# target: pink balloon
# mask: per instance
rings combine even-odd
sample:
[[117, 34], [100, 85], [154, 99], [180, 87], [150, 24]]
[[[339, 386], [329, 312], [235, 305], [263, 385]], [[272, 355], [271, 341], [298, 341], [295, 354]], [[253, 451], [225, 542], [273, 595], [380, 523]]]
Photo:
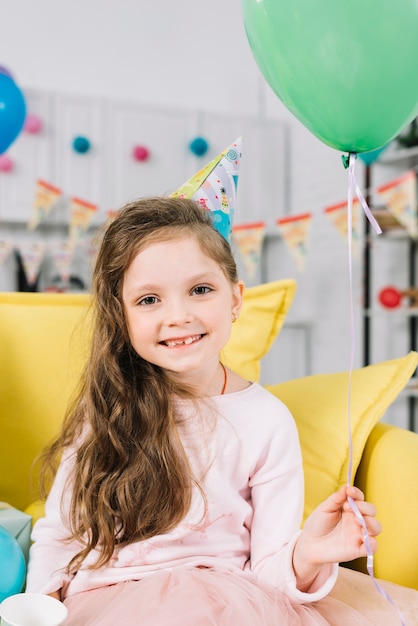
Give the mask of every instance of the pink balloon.
[[29, 133], [33, 134], [37, 134], [41, 131], [43, 126], [42, 121], [39, 117], [33, 114], [28, 114], [25, 121], [24, 126], [24, 130]]
[[13, 160], [8, 156], [3, 154], [4, 155], [0, 155], [0, 172], [6, 173], [12, 171], [14, 166]]
[[143, 161], [149, 160], [148, 159], [150, 155], [150, 151], [144, 146], [139, 145], [134, 147], [133, 152], [133, 156], [135, 160], [145, 162]]

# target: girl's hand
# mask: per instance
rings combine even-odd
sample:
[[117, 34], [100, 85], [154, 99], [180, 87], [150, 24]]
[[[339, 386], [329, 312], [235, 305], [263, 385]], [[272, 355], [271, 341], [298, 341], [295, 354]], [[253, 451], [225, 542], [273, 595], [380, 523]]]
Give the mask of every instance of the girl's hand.
[[325, 564], [344, 562], [368, 555], [365, 543], [364, 531], [360, 521], [348, 502], [347, 497], [352, 498], [362, 516], [368, 532], [370, 548], [374, 553], [377, 548], [376, 536], [381, 532], [381, 524], [375, 519], [376, 509], [372, 504], [365, 502], [363, 493], [357, 487], [345, 486], [331, 496], [315, 509], [306, 521], [304, 528], [295, 547], [293, 563], [296, 575], [301, 587], [309, 587]]

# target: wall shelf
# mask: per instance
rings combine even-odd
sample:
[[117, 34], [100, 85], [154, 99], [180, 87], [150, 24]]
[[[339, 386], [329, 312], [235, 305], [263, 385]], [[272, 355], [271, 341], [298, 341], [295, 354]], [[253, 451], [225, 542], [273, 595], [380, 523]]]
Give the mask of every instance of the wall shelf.
[[[363, 254], [363, 269], [364, 273], [363, 288], [363, 365], [369, 365], [372, 361], [373, 344], [372, 339], [373, 325], [384, 317], [402, 323], [403, 320], [409, 350], [417, 350], [418, 344], [417, 338], [418, 326], [418, 306], [404, 306], [394, 309], [387, 309], [373, 306], [373, 265], [379, 263], [378, 251], [375, 245], [377, 237], [372, 231], [369, 221], [365, 218]], [[409, 236], [408, 232], [401, 226], [390, 225], [391, 219], [388, 211], [381, 206], [373, 207], [370, 195], [366, 199], [379, 222], [379, 213], [382, 221], [382, 234], [378, 236], [380, 240], [387, 242], [399, 242], [406, 247], [406, 258], [400, 262], [405, 263], [406, 283], [399, 288], [407, 289], [417, 287], [418, 242]], [[374, 168], [381, 166], [392, 166], [392, 170], [400, 174], [406, 170], [418, 166], [418, 146], [410, 149], [388, 150], [375, 164], [365, 166], [365, 188], [371, 190], [371, 173]], [[408, 426], [411, 431], [416, 431], [416, 409], [418, 405], [418, 376], [410, 384], [402, 394], [408, 396]], [[391, 358], [390, 353], [386, 358]]]

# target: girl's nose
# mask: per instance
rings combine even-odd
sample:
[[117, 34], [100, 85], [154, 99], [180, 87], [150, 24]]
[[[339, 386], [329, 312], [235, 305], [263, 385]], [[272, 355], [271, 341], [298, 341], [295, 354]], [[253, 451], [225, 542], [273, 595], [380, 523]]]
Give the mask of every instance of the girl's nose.
[[190, 303], [182, 300], [176, 300], [169, 303], [167, 303], [167, 307], [165, 313], [165, 323], [169, 326], [176, 326], [184, 324], [190, 322], [194, 319], [194, 315]]

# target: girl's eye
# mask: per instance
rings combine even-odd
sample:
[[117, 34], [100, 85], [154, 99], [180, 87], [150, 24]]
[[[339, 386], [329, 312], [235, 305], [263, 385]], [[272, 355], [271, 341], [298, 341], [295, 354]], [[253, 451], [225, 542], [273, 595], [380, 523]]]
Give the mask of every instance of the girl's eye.
[[158, 298], [155, 296], [146, 296], [139, 301], [138, 304], [144, 306], [156, 304], [158, 302]]
[[208, 293], [212, 291], [212, 290], [209, 286], [205, 285], [199, 285], [194, 288], [193, 287], [192, 293], [199, 295], [203, 295]]

